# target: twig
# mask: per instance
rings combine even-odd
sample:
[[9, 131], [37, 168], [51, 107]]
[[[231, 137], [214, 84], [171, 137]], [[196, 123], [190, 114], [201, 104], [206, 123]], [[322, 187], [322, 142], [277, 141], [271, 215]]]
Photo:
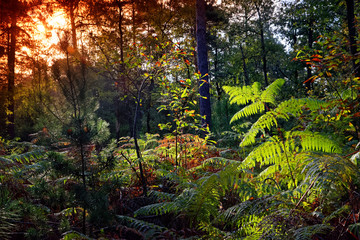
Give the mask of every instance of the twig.
[[299, 201], [294, 208], [290, 211], [290, 216], [293, 212], [300, 204], [304, 199], [308, 193], [314, 185], [316, 181], [321, 174], [323, 172], [320, 172], [312, 182], [306, 191], [302, 196]]

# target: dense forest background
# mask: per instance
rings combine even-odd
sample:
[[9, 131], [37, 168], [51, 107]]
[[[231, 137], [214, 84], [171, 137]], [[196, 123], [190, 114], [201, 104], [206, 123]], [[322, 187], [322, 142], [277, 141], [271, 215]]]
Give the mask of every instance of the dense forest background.
[[355, 0], [221, 0], [0, 0], [0, 239], [320, 239], [360, 239], [360, 173], [359, 169], [360, 113], [360, 45], [359, 2]]

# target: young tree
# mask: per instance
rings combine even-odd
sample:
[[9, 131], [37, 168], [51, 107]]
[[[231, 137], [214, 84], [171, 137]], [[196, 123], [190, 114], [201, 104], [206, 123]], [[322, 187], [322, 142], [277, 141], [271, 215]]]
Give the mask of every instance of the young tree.
[[201, 76], [199, 79], [199, 87], [200, 99], [199, 103], [200, 111], [200, 115], [204, 117], [203, 125], [207, 126], [205, 125], [211, 126], [211, 115], [210, 92], [210, 86], [208, 74], [208, 55], [207, 51], [206, 30], [206, 4], [205, 0], [196, 0], [196, 26], [197, 54], [197, 58], [198, 68]]

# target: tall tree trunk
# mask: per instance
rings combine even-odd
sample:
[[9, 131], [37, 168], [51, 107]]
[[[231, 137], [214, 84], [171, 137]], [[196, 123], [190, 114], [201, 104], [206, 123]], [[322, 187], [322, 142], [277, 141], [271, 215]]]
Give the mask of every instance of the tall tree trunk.
[[[127, 89], [125, 76], [124, 73], [125, 69], [124, 62], [124, 42], [123, 21], [123, 5], [124, 3], [120, 1], [117, 1], [117, 5], [119, 10], [119, 17], [118, 22], [119, 34], [120, 40], [119, 38], [120, 44], [120, 62], [121, 60], [120, 67], [120, 71], [119, 86], [121, 86], [122, 90], [125, 92], [124, 95], [128, 95], [127, 94], [126, 88]], [[120, 92], [121, 90], [119, 89], [119, 95], [116, 100], [116, 140], [119, 141], [120, 137], [120, 130], [122, 111], [120, 108], [121, 107], [120, 100], [119, 98], [121, 93]], [[126, 96], [126, 100], [127, 102], [127, 98]], [[129, 127], [131, 126], [130, 124]]]
[[[354, 75], [355, 73], [355, 77], [360, 77], [360, 64], [356, 63], [355, 56], [358, 54], [356, 41], [357, 33], [356, 34], [355, 17], [354, 11], [355, 5], [354, 0], [346, 0], [347, 16], [347, 22], [349, 34], [350, 50], [350, 52], [353, 58], [352, 60]], [[356, 117], [353, 121], [353, 125], [354, 125], [356, 130], [358, 139], [360, 139], [360, 118]], [[355, 112], [358, 111], [355, 108]]]
[[8, 104], [8, 115], [7, 117], [8, 121], [7, 130], [9, 138], [12, 139], [15, 137], [15, 122], [14, 124], [15, 116], [14, 118], [15, 102], [14, 98], [15, 90], [15, 56], [16, 50], [17, 28], [17, 10], [18, 0], [13, 0], [13, 5], [11, 17], [10, 40], [8, 48]]
[[243, 68], [245, 80], [245, 85], [249, 85], [250, 83], [250, 81], [247, 68], [246, 61], [246, 57], [243, 50], [242, 44], [240, 44], [240, 49], [242, 57]]
[[264, 36], [264, 32], [262, 24], [261, 25], [260, 33], [261, 39], [261, 44], [262, 54], [263, 70], [265, 85], [266, 86], [268, 86], [269, 85], [267, 73], [267, 62], [265, 41]]
[[76, 10], [77, 6], [76, 7], [77, 2], [71, 2], [69, 8], [70, 20], [71, 26], [72, 44], [74, 49], [77, 49], [77, 39], [76, 30], [75, 17], [75, 13], [74, 11]]
[[199, 103], [200, 107], [200, 115], [206, 117], [203, 121], [204, 126], [208, 125], [209, 127], [211, 124], [211, 113], [210, 94], [210, 90], [209, 92], [210, 87], [208, 75], [208, 57], [207, 53], [206, 30], [206, 5], [205, 0], [196, 0], [196, 19], [197, 27], [196, 31], [197, 47], [197, 58], [198, 66], [201, 76], [199, 80], [199, 87], [200, 99]]
[[[355, 8], [354, 0], [346, 0], [347, 14], [347, 23], [349, 32], [350, 52], [353, 57], [357, 55], [358, 54], [356, 40], [357, 35], [356, 31], [355, 20], [354, 8]], [[353, 58], [353, 67], [355, 75], [355, 77], [360, 77], [360, 62], [356, 63], [355, 58]]]
[[265, 86], [267, 86], [269, 85], [267, 73], [267, 59], [266, 55], [267, 55], [265, 43], [264, 28], [263, 23], [263, 19], [261, 14], [259, 5], [257, 4], [255, 4], [256, 9], [258, 16], [258, 23], [260, 30], [260, 31], [261, 51], [263, 67], [263, 71], [264, 77]]
[[[309, 49], [312, 49], [313, 45], [313, 26], [314, 22], [313, 18], [310, 18], [309, 22], [308, 31], [308, 45]], [[305, 82], [305, 87], [307, 91], [310, 91], [311, 89], [311, 81], [309, 81], [312, 75], [312, 72], [310, 66], [307, 66], [307, 79], [308, 81]]]

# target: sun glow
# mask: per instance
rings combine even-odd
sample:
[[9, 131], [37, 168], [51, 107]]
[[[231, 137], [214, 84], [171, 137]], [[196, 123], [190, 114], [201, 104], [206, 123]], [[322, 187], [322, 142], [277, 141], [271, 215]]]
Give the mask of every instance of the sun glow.
[[55, 13], [48, 21], [49, 26], [50, 26], [54, 28], [62, 29], [66, 27], [67, 21], [65, 17], [63, 16], [66, 14], [61, 11], [59, 11]]
[[45, 47], [46, 48], [50, 47], [52, 45], [57, 45], [59, 42], [59, 36], [58, 38], [59, 32], [60, 32], [67, 29], [68, 27], [67, 20], [65, 16], [65, 13], [61, 11], [56, 11], [52, 16], [48, 17], [45, 21], [35, 20], [37, 22], [34, 37], [34, 39], [40, 41]]

